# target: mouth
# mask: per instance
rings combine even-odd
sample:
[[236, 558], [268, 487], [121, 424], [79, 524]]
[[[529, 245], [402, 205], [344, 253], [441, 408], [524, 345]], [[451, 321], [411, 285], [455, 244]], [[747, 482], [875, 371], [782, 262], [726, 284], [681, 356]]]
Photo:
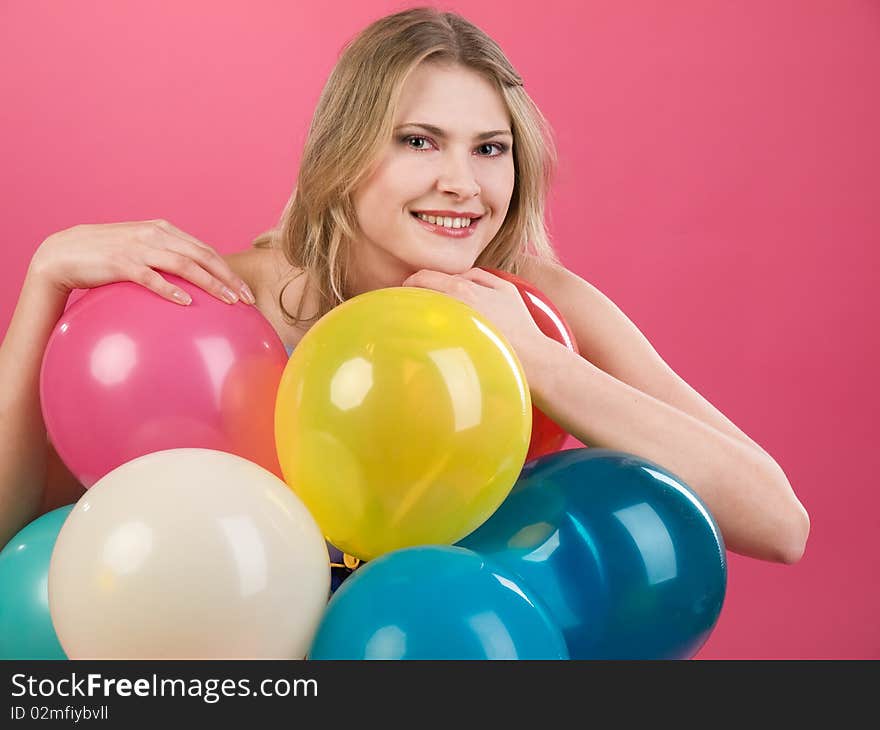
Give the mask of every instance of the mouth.
[[[421, 216], [415, 212], [411, 212], [410, 215], [417, 223], [425, 229], [433, 233], [447, 237], [458, 238], [468, 237], [473, 234], [482, 217], [470, 218], [462, 217], [459, 221], [459, 227], [445, 225], [447, 219], [432, 217], [434, 221], [433, 223], [425, 219], [429, 216]], [[460, 225], [466, 221], [468, 225]], [[454, 219], [448, 219], [451, 224]]]

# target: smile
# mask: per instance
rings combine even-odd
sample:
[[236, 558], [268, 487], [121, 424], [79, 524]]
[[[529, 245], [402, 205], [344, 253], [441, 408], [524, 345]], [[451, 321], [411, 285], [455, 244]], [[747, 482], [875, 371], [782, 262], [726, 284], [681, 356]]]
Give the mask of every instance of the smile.
[[436, 218], [433, 216], [427, 216], [423, 214], [411, 213], [412, 217], [424, 228], [429, 231], [436, 234], [453, 238], [463, 238], [471, 236], [476, 228], [481, 218], [470, 219], [468, 218]]
[[445, 217], [437, 216], [416, 212], [415, 215], [422, 220], [434, 224], [443, 226], [447, 228], [461, 228], [468, 227], [471, 223], [472, 217]]

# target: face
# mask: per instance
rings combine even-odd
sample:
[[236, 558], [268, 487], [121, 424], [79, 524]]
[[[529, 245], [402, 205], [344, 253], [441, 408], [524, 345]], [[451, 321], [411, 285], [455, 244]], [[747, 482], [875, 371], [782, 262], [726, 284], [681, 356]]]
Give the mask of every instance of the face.
[[[355, 269], [360, 273], [360, 289], [399, 285], [407, 276], [423, 268], [454, 274], [468, 270], [502, 226], [514, 188], [513, 142], [509, 115], [499, 92], [479, 74], [465, 68], [420, 64], [406, 81], [394, 121], [394, 133], [376, 168], [354, 195], [354, 205], [364, 237], [355, 243]], [[465, 227], [456, 227], [455, 213], [480, 216]], [[434, 211], [433, 223], [420, 220], [415, 213]]]

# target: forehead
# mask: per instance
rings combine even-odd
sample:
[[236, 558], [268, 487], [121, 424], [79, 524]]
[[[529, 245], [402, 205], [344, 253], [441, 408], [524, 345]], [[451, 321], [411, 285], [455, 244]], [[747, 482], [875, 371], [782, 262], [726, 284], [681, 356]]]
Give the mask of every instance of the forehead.
[[500, 93], [488, 80], [476, 72], [459, 66], [443, 66], [431, 63], [421, 63], [411, 74], [404, 85], [394, 121], [395, 125], [411, 122], [416, 123], [429, 123], [463, 136], [469, 136], [474, 132], [510, 127], [510, 116]]

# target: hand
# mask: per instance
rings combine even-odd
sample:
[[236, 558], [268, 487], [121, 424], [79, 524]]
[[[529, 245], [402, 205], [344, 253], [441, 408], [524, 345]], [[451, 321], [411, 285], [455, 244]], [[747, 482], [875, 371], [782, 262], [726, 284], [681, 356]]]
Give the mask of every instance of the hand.
[[38, 248], [31, 261], [29, 274], [44, 279], [65, 293], [75, 289], [87, 289], [114, 282], [129, 281], [139, 284], [173, 302], [183, 305], [191, 304], [190, 296], [165, 279], [157, 270], [176, 275], [193, 283], [219, 299], [231, 304], [241, 299], [250, 304], [254, 303], [253, 295], [245, 283], [214, 249], [164, 220], [80, 225], [49, 235]]
[[521, 360], [530, 349], [538, 346], [546, 337], [532, 318], [517, 288], [513, 283], [479, 268], [473, 268], [459, 275], [452, 275], [430, 270], [420, 270], [406, 279], [402, 285], [431, 289], [448, 295], [470, 306], [489, 320], [504, 336], [512, 346]]

